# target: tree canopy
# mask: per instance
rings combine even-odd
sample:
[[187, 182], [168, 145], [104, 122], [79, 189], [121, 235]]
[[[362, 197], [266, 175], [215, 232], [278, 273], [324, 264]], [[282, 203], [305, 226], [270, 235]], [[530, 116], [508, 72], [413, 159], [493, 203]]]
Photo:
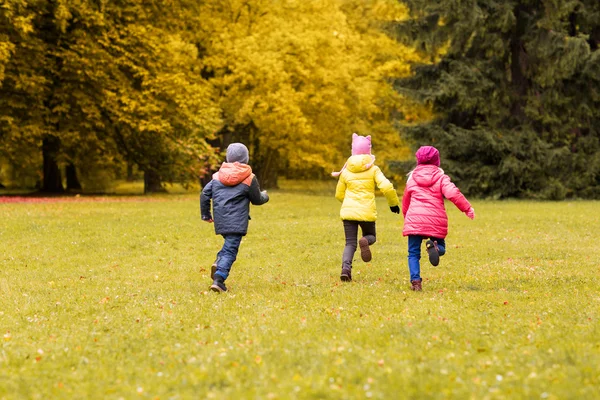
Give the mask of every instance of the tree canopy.
[[99, 190], [126, 167], [143, 172], [147, 191], [164, 190], [164, 182], [194, 182], [216, 168], [228, 143], [242, 140], [251, 150], [251, 164], [265, 187], [277, 186], [277, 176], [320, 178], [339, 168], [350, 153], [351, 133], [371, 134], [379, 165], [386, 169], [389, 161], [410, 159], [408, 145], [432, 144], [440, 148], [445, 168], [468, 194], [486, 197], [534, 197], [556, 199], [568, 197], [600, 197], [600, 4], [595, 0], [510, 0], [502, 2], [490, 0], [435, 2], [427, 0], [282, 0], [230, 0], [208, 1], [174, 0], [126, 0], [115, 2], [48, 0], [5, 0], [0, 8], [0, 167], [12, 166], [15, 180], [31, 185], [36, 180], [41, 190], [58, 192], [69, 189]]
[[2, 8], [4, 51], [9, 57], [2, 59], [2, 91], [0, 116], [1, 154], [17, 165], [22, 159], [40, 163], [40, 150], [43, 160], [43, 189], [47, 191], [63, 191], [59, 164], [73, 165], [84, 171], [92, 169], [109, 167], [119, 160], [135, 163], [140, 169], [155, 178], [150, 184], [199, 174], [212, 154], [206, 141], [220, 126], [220, 112], [214, 99], [212, 88], [199, 74], [197, 46], [183, 40], [177, 30], [171, 29], [169, 20], [182, 17], [183, 7], [171, 12], [168, 2], [152, 2], [129, 0], [117, 4], [91, 1], [73, 2], [55, 1], [11, 2]]
[[266, 186], [276, 186], [278, 174], [317, 177], [336, 169], [349, 152], [351, 132], [374, 135], [375, 151], [381, 150], [381, 160], [395, 156], [406, 148], [394, 128], [391, 115], [403, 106], [402, 97], [392, 89], [390, 79], [410, 74], [409, 62], [418, 60], [415, 51], [394, 41], [382, 31], [382, 22], [406, 18], [406, 7], [392, 0], [355, 1], [329, 0], [319, 2], [252, 0], [234, 0], [214, 2], [127, 0], [119, 3], [9, 0], [0, 10], [3, 30], [0, 36], [0, 78], [2, 94], [0, 116], [0, 156], [17, 166], [23, 160], [41, 167], [42, 188], [47, 191], [63, 191], [64, 169], [67, 174], [67, 188], [78, 188], [77, 176], [93, 178], [93, 171], [110, 169], [127, 162], [145, 173], [148, 190], [160, 190], [164, 181], [191, 182], [206, 173], [229, 142], [236, 140], [249, 144], [253, 165]]
[[218, 143], [222, 147], [233, 141], [242, 141], [250, 144], [253, 164], [261, 180], [268, 185], [276, 185], [276, 177], [282, 173], [294, 176], [323, 176], [340, 166], [349, 154], [351, 132], [374, 135], [374, 151], [382, 156], [382, 160], [398, 157], [405, 147], [394, 127], [391, 115], [404, 105], [401, 97], [393, 90], [390, 78], [406, 77], [410, 72], [409, 62], [418, 60], [415, 50], [394, 42], [382, 30], [384, 22], [405, 18], [407, 9], [396, 1], [348, 1], [328, 0], [319, 2], [250, 0], [221, 3], [206, 3], [201, 12], [211, 23], [198, 29], [198, 39], [205, 48], [205, 72], [219, 92], [224, 124]]
[[403, 44], [411, 43], [426, 53], [439, 56], [433, 64], [415, 66], [415, 76], [397, 82], [398, 90], [432, 106], [435, 116], [432, 121], [407, 127], [405, 131], [416, 147], [424, 143], [439, 146], [446, 168], [469, 194], [488, 197], [530, 197], [561, 199], [569, 196], [600, 197], [600, 51], [600, 3], [594, 0], [569, 1], [483, 0], [468, 2], [435, 2], [412, 0], [406, 2], [411, 11], [411, 19], [396, 26], [397, 37]]

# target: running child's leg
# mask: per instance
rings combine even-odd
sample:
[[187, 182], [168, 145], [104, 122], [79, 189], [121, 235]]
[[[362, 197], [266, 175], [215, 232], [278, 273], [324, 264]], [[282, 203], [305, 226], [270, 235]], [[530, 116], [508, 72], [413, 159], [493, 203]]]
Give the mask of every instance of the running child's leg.
[[219, 252], [217, 256], [217, 269], [215, 273], [215, 277], [221, 277], [223, 281], [227, 279], [230, 272], [232, 266], [236, 259], [243, 236], [241, 235], [223, 235], [224, 239], [224, 243], [222, 248]]
[[417, 282], [420, 289], [421, 284], [420, 269], [421, 247], [423, 237], [414, 235], [408, 235], [408, 264], [410, 276], [411, 283], [413, 286], [413, 290], [418, 290], [414, 288]]
[[362, 237], [359, 241], [359, 245], [361, 250], [361, 257], [364, 262], [369, 262], [372, 258], [372, 254], [369, 246], [375, 243], [376, 239], [376, 226], [374, 220], [373, 222], [361, 221], [359, 224], [361, 228], [362, 233]]
[[443, 256], [446, 252], [446, 246], [445, 239], [432, 238], [437, 245], [439, 256]]
[[346, 244], [343, 252], [342, 263], [342, 272], [340, 278], [344, 281], [352, 281], [351, 275], [352, 263], [353, 259], [357, 246], [358, 222], [354, 221], [344, 220], [343, 222], [345, 237]]
[[375, 244], [376, 240], [376, 223], [374, 222], [370, 222], [362, 221], [360, 222], [359, 223], [361, 228], [362, 234], [363, 237], [367, 239], [369, 245]]

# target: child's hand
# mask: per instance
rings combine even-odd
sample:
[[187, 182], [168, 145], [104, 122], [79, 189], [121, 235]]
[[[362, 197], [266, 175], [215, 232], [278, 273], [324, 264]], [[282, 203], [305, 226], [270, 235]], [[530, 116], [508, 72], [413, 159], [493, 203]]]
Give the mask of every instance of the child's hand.
[[473, 208], [472, 207], [465, 213], [472, 221], [475, 217], [475, 213]]
[[400, 210], [399, 206], [394, 206], [390, 207], [390, 210], [394, 213], [399, 214], [400, 212]]
[[211, 216], [202, 216], [202, 220], [209, 223], [213, 223], [214, 222]]

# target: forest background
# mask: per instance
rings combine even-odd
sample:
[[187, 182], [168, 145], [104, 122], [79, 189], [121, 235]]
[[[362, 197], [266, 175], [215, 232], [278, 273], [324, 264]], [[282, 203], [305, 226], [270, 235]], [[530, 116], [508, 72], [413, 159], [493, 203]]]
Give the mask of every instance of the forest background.
[[251, 166], [265, 188], [277, 187], [279, 178], [326, 179], [343, 165], [350, 152], [351, 132], [371, 135], [378, 164], [398, 182], [414, 165], [412, 152], [421, 145], [434, 145], [441, 150], [443, 168], [467, 195], [485, 198], [600, 198], [600, 3], [596, 0], [473, 0], [469, 1], [393, 0], [232, 0], [210, 1], [174, 0], [125, 0], [114, 2], [99, 0], [1, 0], [0, 9], [0, 187], [48, 192], [110, 192], [119, 179], [144, 179], [145, 193], [163, 191], [172, 183], [192, 185], [205, 181], [223, 159], [223, 151], [231, 141], [246, 142], [251, 152]]

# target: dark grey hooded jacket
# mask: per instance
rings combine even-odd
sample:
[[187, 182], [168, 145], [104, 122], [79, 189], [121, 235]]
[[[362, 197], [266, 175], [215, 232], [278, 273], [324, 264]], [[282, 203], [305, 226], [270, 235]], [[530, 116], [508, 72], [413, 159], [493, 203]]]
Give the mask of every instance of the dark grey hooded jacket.
[[[248, 229], [249, 213], [249, 204], [260, 205], [268, 202], [269, 198], [266, 192], [261, 192], [259, 184], [249, 165], [236, 162], [234, 163], [223, 163], [218, 172], [213, 175], [213, 179], [206, 185], [202, 191], [200, 198], [201, 215], [203, 220], [214, 219], [215, 233], [219, 235], [236, 234], [246, 235]], [[212, 198], [212, 216], [210, 207]]]

